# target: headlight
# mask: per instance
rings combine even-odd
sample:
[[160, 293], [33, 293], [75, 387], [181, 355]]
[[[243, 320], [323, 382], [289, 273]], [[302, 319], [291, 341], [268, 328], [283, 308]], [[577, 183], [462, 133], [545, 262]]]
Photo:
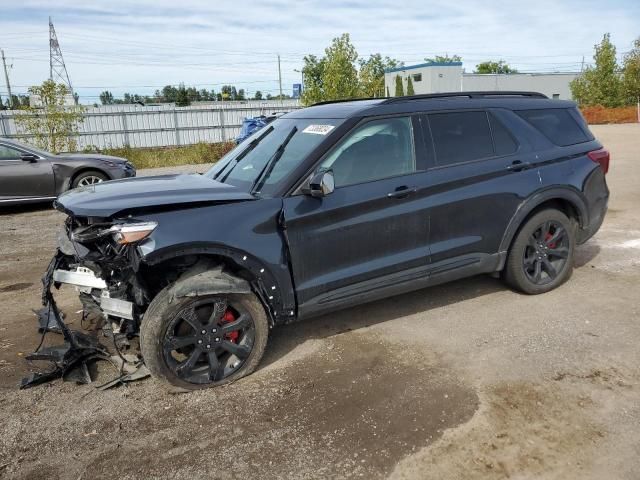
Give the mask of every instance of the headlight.
[[115, 241], [120, 244], [129, 244], [141, 241], [150, 235], [157, 226], [157, 222], [142, 222], [140, 223], [135, 223], [116, 225], [112, 226], [109, 230], [112, 234]]

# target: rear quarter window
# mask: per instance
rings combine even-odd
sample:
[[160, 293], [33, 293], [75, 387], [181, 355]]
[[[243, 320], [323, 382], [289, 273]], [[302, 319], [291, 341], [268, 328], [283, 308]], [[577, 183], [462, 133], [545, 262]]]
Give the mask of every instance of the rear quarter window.
[[540, 132], [553, 143], [559, 146], [566, 146], [586, 142], [592, 140], [576, 120], [569, 109], [561, 109], [542, 109], [517, 111], [516, 113]]

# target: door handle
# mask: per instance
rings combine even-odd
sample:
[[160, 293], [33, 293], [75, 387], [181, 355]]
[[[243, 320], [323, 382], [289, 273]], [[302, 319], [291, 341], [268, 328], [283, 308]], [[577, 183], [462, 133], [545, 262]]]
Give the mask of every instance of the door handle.
[[516, 160], [506, 167], [508, 171], [514, 171], [516, 172], [526, 170], [532, 167], [532, 164], [528, 162], [524, 162], [519, 160]]
[[392, 192], [388, 193], [386, 197], [391, 198], [399, 199], [404, 198], [416, 192], [418, 188], [414, 187], [412, 187], [402, 186], [397, 188]]

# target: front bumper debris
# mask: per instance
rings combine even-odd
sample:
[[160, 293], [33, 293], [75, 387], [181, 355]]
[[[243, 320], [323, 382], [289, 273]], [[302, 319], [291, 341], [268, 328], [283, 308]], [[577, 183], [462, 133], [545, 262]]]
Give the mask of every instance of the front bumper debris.
[[[47, 314], [47, 327], [43, 333], [52, 330], [59, 330], [64, 339], [64, 345], [41, 348], [25, 357], [28, 360], [41, 360], [53, 363], [53, 367], [50, 371], [33, 373], [29, 376], [22, 379], [20, 388], [25, 389], [61, 377], [68, 380], [72, 379], [80, 383], [91, 383], [88, 362], [98, 358], [108, 358], [109, 354], [105, 347], [94, 338], [80, 332], [71, 331], [64, 322], [51, 291], [55, 271], [64, 261], [65, 255], [58, 250], [51, 261], [43, 278], [43, 291], [42, 298]], [[50, 315], [55, 322], [55, 329], [51, 323]]]
[[68, 256], [58, 250], [49, 265], [42, 279], [43, 285], [42, 301], [44, 308], [36, 312], [39, 320], [39, 329], [44, 336], [48, 332], [61, 333], [64, 340], [62, 345], [40, 348], [33, 353], [26, 356], [26, 360], [45, 361], [53, 363], [53, 368], [47, 371], [34, 373], [22, 379], [20, 389], [26, 389], [59, 378], [81, 384], [92, 383], [89, 365], [98, 360], [106, 360], [116, 366], [121, 359], [120, 376], [101, 387], [107, 388], [129, 381], [140, 379], [150, 375], [141, 360], [124, 360], [119, 351], [117, 356], [112, 356], [104, 345], [100, 343], [96, 337], [77, 331], [73, 331], [64, 323], [63, 316], [57, 305], [51, 290], [52, 286], [64, 283], [76, 286], [86, 296], [91, 294], [92, 289], [103, 289], [103, 294], [100, 298], [101, 313], [133, 319], [133, 303], [115, 298], [110, 298], [105, 281], [86, 268], [78, 267], [71, 271], [67, 262]]

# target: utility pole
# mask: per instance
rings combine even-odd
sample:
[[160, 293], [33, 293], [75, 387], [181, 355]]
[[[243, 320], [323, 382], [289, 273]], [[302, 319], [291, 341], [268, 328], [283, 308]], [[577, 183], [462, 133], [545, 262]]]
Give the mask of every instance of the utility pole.
[[9, 108], [13, 108], [13, 99], [11, 91], [11, 89], [6, 62], [4, 52], [4, 50], [0, 49], [0, 52], [2, 60], [5, 78], [6, 85], [8, 93], [9, 101], [8, 106], [9, 104]]
[[278, 53], [278, 71], [279, 85], [280, 99], [282, 102], [283, 98], [282, 81], [281, 71], [280, 56]]

